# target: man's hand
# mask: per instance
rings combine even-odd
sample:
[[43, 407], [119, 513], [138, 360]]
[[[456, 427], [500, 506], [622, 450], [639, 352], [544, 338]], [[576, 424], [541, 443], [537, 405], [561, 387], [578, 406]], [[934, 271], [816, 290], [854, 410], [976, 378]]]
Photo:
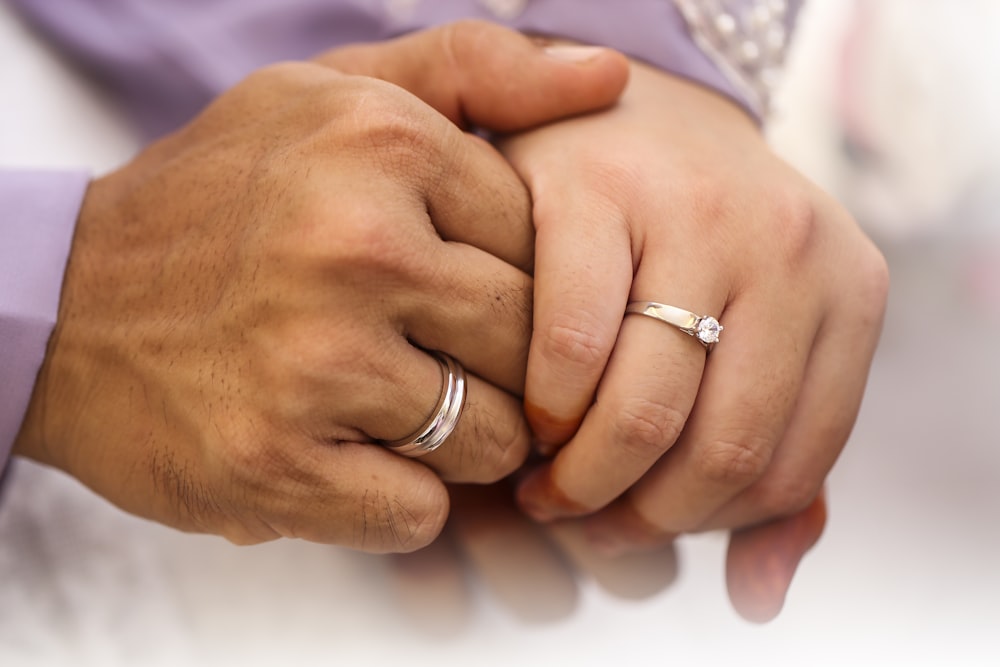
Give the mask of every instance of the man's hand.
[[[395, 85], [313, 64], [283, 64], [257, 72], [221, 98], [187, 128], [148, 149], [124, 169], [94, 182], [86, 197], [70, 257], [57, 324], [15, 452], [63, 469], [125, 509], [185, 530], [219, 533], [240, 544], [290, 536], [378, 551], [418, 549], [440, 532], [449, 508], [444, 479], [476, 482], [493, 481], [520, 466], [530, 445], [520, 403], [530, 324], [532, 236], [530, 201], [523, 185], [495, 150]], [[447, 48], [472, 26], [388, 45], [381, 60], [373, 50], [354, 73], [378, 66], [404, 82], [422, 80], [414, 90], [449, 110], [469, 108], [462, 96], [475, 96], [478, 77], [422, 79], [414, 68], [445, 60], [451, 68], [493, 66], [493, 58], [535, 58], [518, 87], [519, 72], [509, 72], [508, 86], [519, 94], [484, 110], [477, 122], [517, 126], [520, 103], [525, 126], [612, 103], [628, 75], [620, 55], [603, 51], [589, 65], [550, 59], [519, 35], [494, 27], [490, 53], [456, 66]], [[415, 463], [372, 443], [404, 436], [426, 419], [441, 388], [440, 368], [427, 350], [440, 350], [456, 358], [469, 372], [468, 408], [446, 446]], [[565, 107], [549, 99], [551, 79], [574, 91]]]
[[[887, 272], [881, 255], [842, 209], [771, 153], [751, 121], [734, 105], [715, 94], [650, 68], [635, 64], [629, 89], [615, 109], [517, 135], [502, 143], [502, 149], [528, 183], [533, 196], [536, 231], [535, 314], [525, 396], [528, 418], [543, 450], [555, 458], [523, 481], [518, 500], [531, 515], [542, 521], [598, 513], [586, 520], [589, 537], [609, 554], [661, 546], [683, 532], [750, 526], [810, 509], [852, 428], [879, 333], [887, 292]], [[726, 330], [710, 356], [692, 337], [651, 318], [623, 315], [630, 300], [658, 301], [720, 319]], [[746, 564], [738, 545], [754, 543], [744, 537], [736, 545], [735, 561]]]

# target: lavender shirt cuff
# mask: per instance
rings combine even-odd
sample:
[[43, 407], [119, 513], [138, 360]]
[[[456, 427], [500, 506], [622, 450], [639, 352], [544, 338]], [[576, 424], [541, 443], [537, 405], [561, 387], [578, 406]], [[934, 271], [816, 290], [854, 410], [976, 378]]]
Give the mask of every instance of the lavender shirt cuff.
[[62, 283], [76, 221], [90, 177], [83, 173], [12, 172], [0, 170], [0, 471], [5, 466], [24, 417], [57, 315]]
[[[463, 18], [479, 18], [503, 23], [519, 30], [613, 47], [635, 58], [707, 86], [731, 98], [749, 110], [752, 105], [695, 42], [673, 0], [529, 0], [519, 12], [516, 3], [493, 0], [301, 0], [291, 4], [275, 0], [216, 0], [192, 3], [173, 0], [75, 0], [57, 3], [32, 0], [8, 0], [28, 21], [45, 34], [77, 64], [102, 78], [149, 136], [156, 136], [180, 126], [213, 98], [258, 67], [275, 60], [304, 58], [349, 42], [374, 41]], [[509, 18], [501, 18], [500, 6], [516, 7]]]

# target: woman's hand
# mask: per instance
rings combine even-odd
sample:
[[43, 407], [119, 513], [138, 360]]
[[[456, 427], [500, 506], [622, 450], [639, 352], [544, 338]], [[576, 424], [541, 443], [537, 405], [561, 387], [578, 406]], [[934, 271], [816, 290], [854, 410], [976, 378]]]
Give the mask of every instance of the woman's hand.
[[[634, 65], [629, 87], [616, 108], [510, 137], [499, 145], [532, 190], [536, 231], [534, 327], [526, 381], [526, 412], [541, 449], [555, 456], [520, 485], [519, 503], [541, 521], [597, 513], [586, 520], [589, 537], [608, 554], [659, 546], [685, 532], [750, 526], [812, 508], [827, 474], [847, 440], [860, 404], [885, 305], [888, 282], [885, 261], [852, 219], [833, 201], [771, 153], [753, 123], [734, 104], [705, 89], [642, 65]], [[624, 314], [627, 302], [648, 299], [718, 318], [726, 328], [710, 356], [691, 336], [652, 318]]]

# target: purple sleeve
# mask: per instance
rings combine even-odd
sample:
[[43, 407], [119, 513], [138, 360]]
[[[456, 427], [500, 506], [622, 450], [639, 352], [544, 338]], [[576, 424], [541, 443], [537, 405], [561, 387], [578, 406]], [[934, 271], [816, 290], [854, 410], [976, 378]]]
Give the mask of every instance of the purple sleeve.
[[78, 213], [89, 179], [86, 173], [7, 172], [0, 169], [0, 471], [5, 465], [25, 414], [37, 375], [45, 354], [47, 342], [56, 321], [63, 277]]
[[[60, 2], [8, 0], [28, 21], [51, 38], [76, 63], [102, 78], [149, 136], [156, 136], [183, 124], [207, 102], [259, 66], [279, 60], [304, 58], [345, 43], [377, 40], [462, 18], [478, 18], [501, 22], [521, 30], [614, 47], [631, 56], [706, 85], [753, 109], [743, 92], [695, 42], [676, 0], [313, 0], [286, 3], [279, 0], [202, 0], [193, 3], [174, 0], [64, 0]], [[788, 7], [786, 28], [792, 25], [800, 0], [698, 0], [700, 8], [724, 7], [739, 14], [763, 5]]]
[[[738, 87], [695, 42], [677, 5], [671, 0], [628, 0], [613, 3], [609, 0], [528, 0], [520, 13], [502, 22], [524, 32], [567, 38], [582, 42], [612, 47], [632, 57], [711, 88], [732, 99], [755, 115], [757, 111]], [[471, 4], [460, 0], [425, 1], [417, 5], [411, 18], [402, 25], [407, 32], [454, 20], [460, 13], [459, 6]], [[751, 0], [728, 1], [738, 12], [754, 4]], [[518, 4], [486, 0], [480, 0], [479, 5]], [[476, 14], [480, 18], [497, 18], [481, 8]], [[792, 21], [800, 1], [790, 0]]]

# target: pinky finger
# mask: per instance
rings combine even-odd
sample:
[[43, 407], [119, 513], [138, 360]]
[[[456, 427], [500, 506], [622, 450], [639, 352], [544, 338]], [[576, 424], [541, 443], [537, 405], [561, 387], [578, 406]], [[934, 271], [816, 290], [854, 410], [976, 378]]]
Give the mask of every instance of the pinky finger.
[[822, 534], [826, 523], [827, 515], [825, 498], [822, 492], [807, 508], [796, 514], [766, 523], [734, 531], [731, 537], [727, 554], [726, 573], [728, 593], [733, 606], [741, 616], [751, 622], [764, 623], [772, 620], [780, 613], [793, 577], [803, 557], [816, 543]]

